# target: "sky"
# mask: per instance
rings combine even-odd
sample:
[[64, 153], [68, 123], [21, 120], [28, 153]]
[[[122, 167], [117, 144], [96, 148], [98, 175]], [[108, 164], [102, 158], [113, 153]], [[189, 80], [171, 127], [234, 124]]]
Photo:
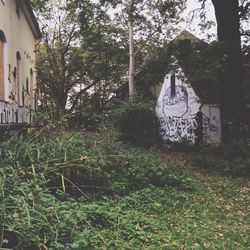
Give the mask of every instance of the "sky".
[[[182, 15], [185, 21], [180, 25], [181, 29], [185, 29], [189, 31], [198, 37], [198, 38], [207, 40], [215, 40], [216, 38], [216, 22], [214, 10], [213, 6], [211, 2], [212, 1], [207, 1], [205, 7], [206, 17], [208, 21], [210, 21], [214, 22], [214, 24], [210, 29], [206, 29], [206, 33], [202, 31], [199, 25], [201, 24], [201, 20], [199, 17], [200, 10], [201, 6], [201, 2], [198, 1], [200, 0], [187, 0], [187, 7], [183, 14]], [[193, 20], [191, 21], [193, 14], [194, 14]], [[209, 39], [208, 38], [209, 35]]]
[[[204, 40], [211, 41], [216, 40], [217, 35], [215, 34], [217, 33], [216, 28], [216, 23], [213, 5], [212, 4], [210, 0], [206, 1], [205, 8], [206, 17], [208, 21], [210, 21], [214, 22], [214, 24], [208, 31], [207, 27], [205, 32], [201, 32], [200, 24], [202, 23], [200, 18], [199, 17], [201, 7], [202, 3], [197, 0], [186, 0], [187, 4], [186, 8], [182, 14], [181, 17], [185, 20], [179, 24], [179, 27], [180, 31], [185, 30], [187, 30], [199, 38]], [[193, 14], [195, 14], [192, 21], [191, 21]], [[98, 0], [97, 0], [93, 0], [91, 1], [98, 2]], [[110, 14], [113, 15], [113, 11], [111, 11]]]

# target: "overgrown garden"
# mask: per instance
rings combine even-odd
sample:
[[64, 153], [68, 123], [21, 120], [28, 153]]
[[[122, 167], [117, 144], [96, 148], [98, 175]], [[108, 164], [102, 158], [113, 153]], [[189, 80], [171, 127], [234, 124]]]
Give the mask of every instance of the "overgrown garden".
[[[203, 145], [195, 146], [187, 142], [173, 143], [171, 148], [164, 147], [159, 139], [154, 109], [156, 100], [148, 93], [151, 86], [148, 80], [152, 71], [160, 78], [164, 72], [175, 68], [171, 65], [170, 42], [178, 30], [175, 25], [181, 21], [181, 13], [185, 8], [185, 1], [89, 1], [67, 1], [33, 0], [32, 3], [42, 25], [43, 38], [37, 48], [37, 66], [38, 86], [36, 95], [38, 109], [34, 116], [34, 122], [29, 129], [6, 135], [1, 135], [0, 156], [0, 249], [30, 250], [137, 249], [224, 249], [228, 250], [249, 249], [249, 199], [250, 147], [248, 117], [243, 118], [246, 101], [242, 96], [242, 89], [248, 85], [243, 81], [241, 55], [249, 55], [249, 45], [247, 41], [242, 46], [238, 32], [242, 31], [239, 23], [249, 18], [247, 11], [250, 5], [248, 1], [211, 1], [216, 12], [219, 39], [208, 46], [202, 42], [194, 49], [200, 57], [191, 58], [196, 72], [191, 72], [194, 82], [200, 77], [216, 77], [216, 83], [221, 82], [214, 96], [222, 101], [223, 122], [228, 136], [217, 148]], [[127, 102], [112, 98], [115, 90], [124, 84], [128, 85]], [[223, 23], [232, 14], [239, 13], [236, 30], [226, 29]], [[145, 79], [145, 85], [135, 86], [135, 72], [140, 80]], [[205, 18], [205, 1], [201, 1], [200, 17]], [[227, 6], [225, 15], [219, 15], [223, 6]], [[204, 30], [208, 29], [209, 23], [203, 23]], [[155, 69], [161, 65], [161, 75]], [[207, 89], [200, 89], [205, 96]], [[225, 87], [228, 79], [230, 88]], [[231, 94], [237, 94], [234, 100]]]
[[13, 137], [1, 144], [1, 219], [1, 248], [6, 249], [145, 249], [247, 249], [249, 242], [248, 233], [249, 223], [247, 219], [249, 215], [248, 199], [249, 189], [247, 177], [243, 171], [244, 177], [236, 177], [233, 172], [218, 173], [214, 168], [212, 172], [206, 172], [200, 168], [204, 166], [198, 161], [192, 162], [194, 152], [184, 155], [174, 152], [164, 152], [156, 148], [143, 149], [124, 144], [119, 140], [116, 133], [111, 130], [91, 132], [82, 131], [78, 132], [52, 130], [46, 127], [40, 130], [32, 132], [22, 140]]

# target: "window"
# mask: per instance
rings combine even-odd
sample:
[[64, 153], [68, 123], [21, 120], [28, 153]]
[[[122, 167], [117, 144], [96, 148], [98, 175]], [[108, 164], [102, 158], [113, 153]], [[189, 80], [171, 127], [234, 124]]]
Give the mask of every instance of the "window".
[[16, 96], [17, 104], [20, 105], [21, 105], [21, 99], [20, 92], [21, 94], [20, 78], [20, 68], [21, 60], [21, 56], [19, 52], [17, 52], [16, 55]]
[[5, 54], [4, 56], [5, 52], [6, 38], [2, 30], [0, 30], [0, 98], [1, 100], [5, 100]]
[[17, 0], [15, 1], [16, 5], [16, 13], [19, 18], [20, 18], [20, 8], [21, 8], [20, 4], [20, 0]]
[[175, 97], [176, 93], [176, 87], [175, 78], [175, 74], [172, 74], [171, 77], [171, 96], [172, 98]]
[[33, 70], [34, 69], [30, 68], [30, 87], [29, 85], [30, 89], [30, 104], [32, 109], [34, 109], [34, 95], [33, 90], [34, 92], [33, 88], [34, 90], [34, 75]]
[[29, 78], [27, 76], [26, 81], [26, 93], [29, 94]]

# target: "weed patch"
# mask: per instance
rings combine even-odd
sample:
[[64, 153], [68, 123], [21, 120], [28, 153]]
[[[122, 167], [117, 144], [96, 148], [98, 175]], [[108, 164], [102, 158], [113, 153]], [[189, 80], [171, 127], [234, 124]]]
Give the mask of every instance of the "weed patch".
[[250, 144], [249, 140], [243, 140], [239, 141], [234, 141], [230, 143], [226, 144], [222, 144], [219, 148], [211, 148], [199, 152], [199, 155], [196, 155], [193, 159], [193, 164], [198, 167], [208, 170], [218, 172], [225, 175], [240, 176], [249, 176], [250, 170], [250, 154], [249, 156], [250, 148]]
[[129, 148], [118, 141], [116, 136], [106, 131], [106, 134], [59, 133], [34, 135], [30, 135], [22, 141], [14, 139], [10, 142], [4, 142], [0, 148], [1, 163], [0, 164], [0, 248], [7, 248], [19, 250], [39, 250], [124, 249], [247, 249], [249, 244], [247, 231], [249, 227], [248, 218], [247, 201], [249, 191], [246, 180], [215, 176], [198, 172], [188, 172], [184, 165], [170, 160], [161, 160], [155, 151], [136, 148]]

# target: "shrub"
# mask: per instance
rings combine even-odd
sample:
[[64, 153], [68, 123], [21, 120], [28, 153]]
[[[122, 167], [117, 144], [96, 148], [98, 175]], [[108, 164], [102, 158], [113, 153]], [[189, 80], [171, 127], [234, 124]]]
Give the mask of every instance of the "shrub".
[[11, 143], [7, 142], [0, 147], [0, 156], [3, 160], [2, 163], [7, 166], [13, 166], [6, 173], [10, 171], [14, 172], [21, 171], [23, 179], [39, 179], [42, 183], [40, 184], [54, 189], [61, 188], [72, 194], [81, 195], [81, 191], [99, 193], [125, 193], [129, 191], [139, 189], [149, 184], [160, 186], [167, 184], [174, 186], [182, 186], [183, 166], [172, 162], [163, 162], [155, 152], [151, 153], [143, 149], [126, 147], [122, 143], [118, 141], [115, 133], [106, 131], [106, 134], [100, 133], [87, 135], [83, 135], [79, 133], [57, 133], [45, 135], [43, 134], [37, 137], [28, 137], [22, 141], [13, 139]]
[[249, 139], [244, 139], [246, 140], [232, 141], [229, 143], [220, 145], [218, 148], [209, 148], [206, 150], [200, 151], [200, 154], [194, 157], [194, 165], [205, 169], [219, 172], [223, 174], [229, 175], [240, 176], [245, 176], [249, 175], [250, 171], [250, 154], [249, 156], [250, 148], [250, 143]]
[[49, 112], [36, 111], [33, 116], [33, 121], [35, 126], [38, 127], [42, 127], [48, 125], [51, 121], [51, 114], [50, 116]]
[[140, 100], [136, 99], [132, 99], [123, 103], [117, 108], [113, 112], [112, 116], [115, 124], [121, 134], [122, 140], [136, 146], [150, 146], [156, 143], [156, 128], [155, 115], [152, 107], [152, 103], [146, 103]]
[[202, 156], [201, 156], [194, 158], [194, 165], [198, 167], [203, 168], [207, 170], [215, 171], [226, 175], [241, 176], [249, 176], [250, 170], [250, 159], [240, 159], [228, 160], [222, 159], [220, 160]]

